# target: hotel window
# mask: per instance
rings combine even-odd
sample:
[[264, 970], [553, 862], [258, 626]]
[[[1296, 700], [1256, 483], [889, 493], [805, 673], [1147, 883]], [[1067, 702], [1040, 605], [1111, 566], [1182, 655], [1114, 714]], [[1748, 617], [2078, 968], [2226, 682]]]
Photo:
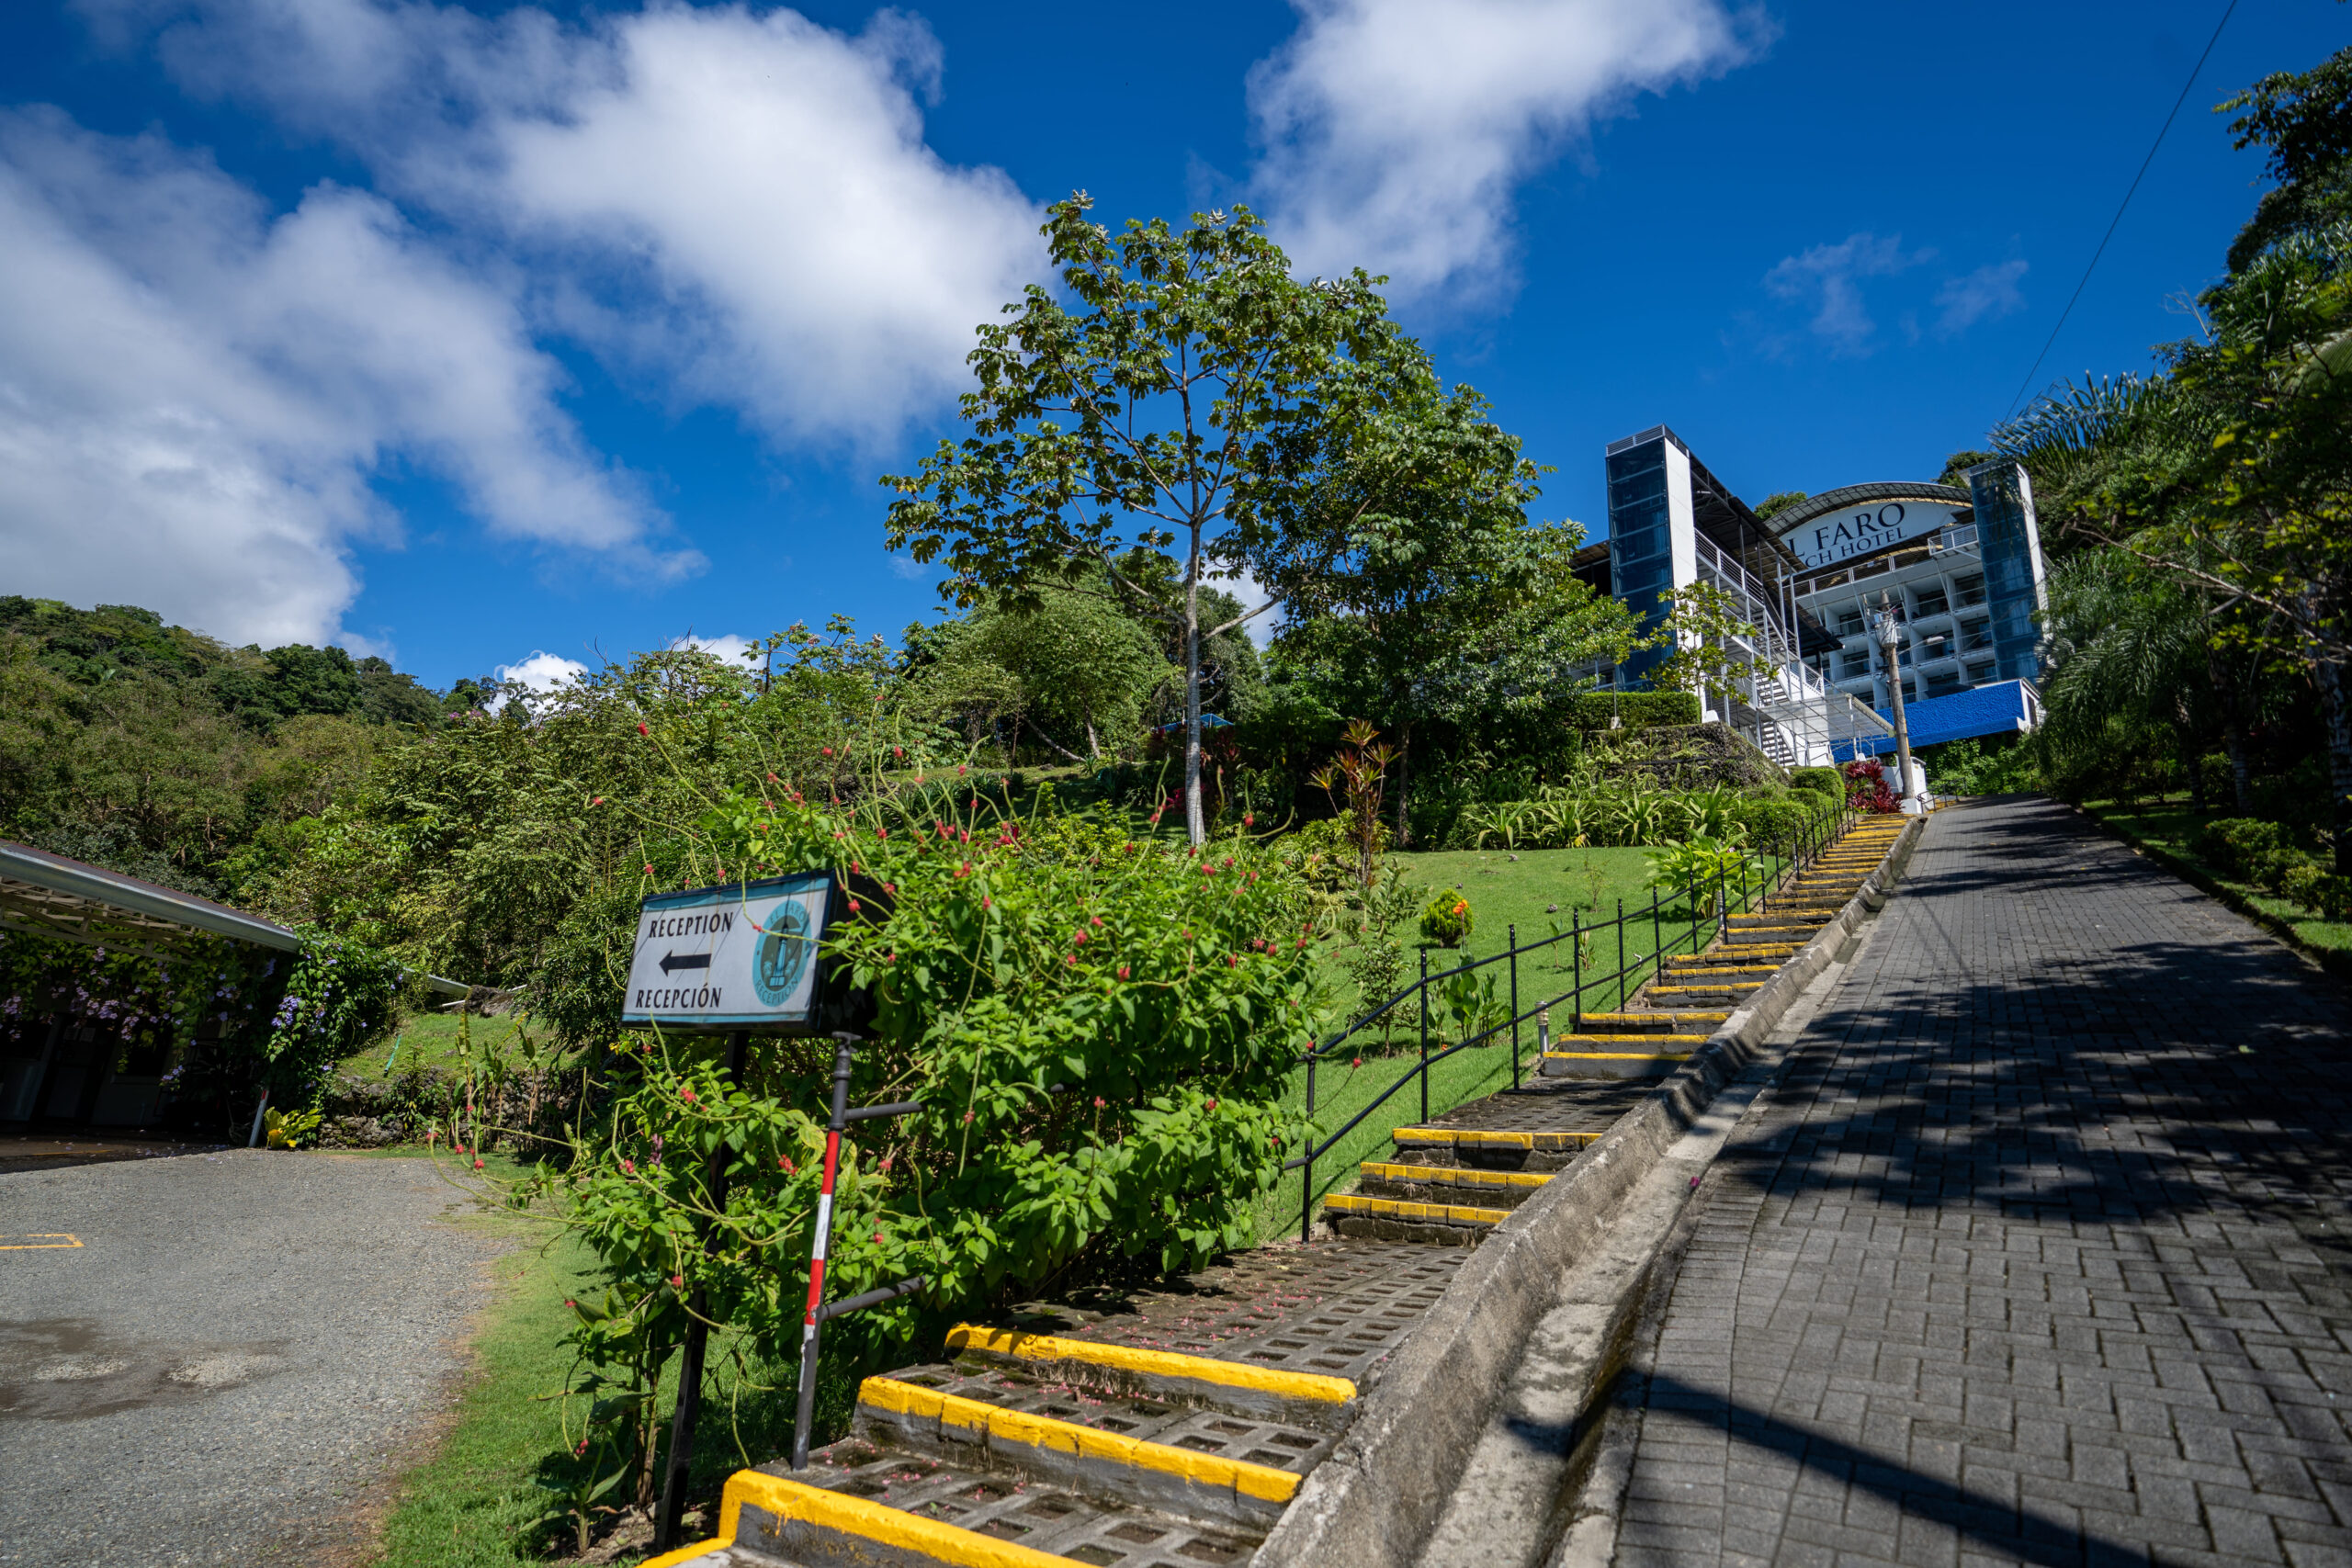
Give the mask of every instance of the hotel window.
[[1960, 688], [1960, 676], [1956, 673], [1937, 673], [1929, 676], [1925, 683], [1928, 697], [1933, 697], [1955, 694]]
[[1984, 577], [1979, 573], [1954, 579], [1954, 584], [1960, 604], [1964, 607], [1986, 604], [1986, 592]]
[[1992, 649], [1993, 643], [1989, 621], [1975, 621], [1962, 624], [1960, 629], [1961, 648], [1963, 652]]
[[1949, 604], [1943, 590], [1939, 587], [1918, 590], [1916, 595], [1917, 609], [1916, 615], [1919, 617], [1940, 615], [1949, 613]]
[[1972, 684], [1982, 684], [1989, 682], [1994, 678], [1995, 667], [1991, 661], [1969, 664], [1966, 668], [1967, 678]]
[[1860, 611], [1840, 611], [1838, 621], [1838, 632], [1840, 637], [1850, 637], [1861, 634], [1864, 630], [1864, 620]]

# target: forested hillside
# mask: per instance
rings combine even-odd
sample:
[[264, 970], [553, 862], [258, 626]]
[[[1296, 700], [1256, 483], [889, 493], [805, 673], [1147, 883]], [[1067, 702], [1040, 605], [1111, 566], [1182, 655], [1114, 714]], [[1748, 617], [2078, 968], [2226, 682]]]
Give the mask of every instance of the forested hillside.
[[468, 705], [481, 694], [475, 682], [438, 694], [377, 658], [353, 659], [340, 647], [232, 648], [134, 606], [105, 605], [84, 611], [54, 601], [0, 596], [0, 835], [211, 897], [232, 897], [266, 865], [282, 857], [287, 825], [319, 812], [390, 743], [441, 724], [446, 705]]

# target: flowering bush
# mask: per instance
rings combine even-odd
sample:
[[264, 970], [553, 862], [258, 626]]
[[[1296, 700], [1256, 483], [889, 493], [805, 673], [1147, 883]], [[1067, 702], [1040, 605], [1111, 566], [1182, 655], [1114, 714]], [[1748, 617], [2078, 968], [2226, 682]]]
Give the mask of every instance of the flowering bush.
[[1476, 919], [1466, 899], [1457, 892], [1442, 890], [1432, 897], [1420, 916], [1419, 931], [1425, 940], [1437, 945], [1449, 948], [1458, 946], [1469, 937]]
[[1887, 781], [1883, 765], [1875, 759], [1861, 759], [1845, 764], [1841, 771], [1847, 782], [1848, 804], [1851, 807], [1881, 814], [1892, 814], [1900, 810], [1900, 803]]

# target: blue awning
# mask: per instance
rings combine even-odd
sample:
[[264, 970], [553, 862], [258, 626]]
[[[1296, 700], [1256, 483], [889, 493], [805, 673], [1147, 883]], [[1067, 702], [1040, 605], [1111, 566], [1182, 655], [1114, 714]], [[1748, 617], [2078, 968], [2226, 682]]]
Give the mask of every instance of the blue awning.
[[[2031, 730], [2038, 721], [2038, 705], [2023, 682], [2011, 680], [1905, 705], [1909, 743], [1916, 750], [1951, 740]], [[1852, 761], [1858, 756], [1890, 755], [1896, 749], [1893, 736], [1837, 742], [1834, 750], [1840, 761]], [[1882, 717], [1893, 722], [1891, 710], [1879, 710]]]

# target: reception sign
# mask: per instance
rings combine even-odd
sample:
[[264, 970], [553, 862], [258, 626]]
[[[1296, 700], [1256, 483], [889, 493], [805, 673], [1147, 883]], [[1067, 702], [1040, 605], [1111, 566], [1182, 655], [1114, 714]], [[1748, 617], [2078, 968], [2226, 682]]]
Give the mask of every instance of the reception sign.
[[762, 1029], [788, 1033], [810, 1028], [818, 994], [818, 951], [837, 895], [831, 876], [818, 873], [690, 890], [647, 899], [642, 907], [621, 1022], [687, 1030]]

